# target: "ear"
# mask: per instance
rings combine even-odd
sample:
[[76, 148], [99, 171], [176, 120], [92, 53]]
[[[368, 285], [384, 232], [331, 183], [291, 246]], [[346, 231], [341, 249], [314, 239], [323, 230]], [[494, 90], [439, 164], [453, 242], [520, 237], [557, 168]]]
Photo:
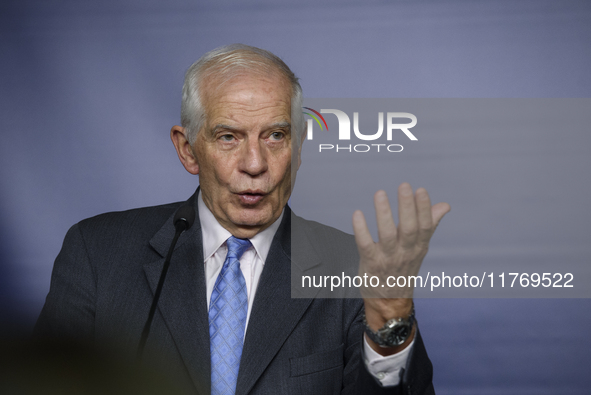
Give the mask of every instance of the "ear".
[[185, 169], [191, 174], [196, 175], [199, 173], [199, 166], [196, 158], [192, 148], [186, 136], [186, 129], [180, 126], [176, 125], [172, 127], [170, 134], [171, 138], [177, 152], [179, 158]]

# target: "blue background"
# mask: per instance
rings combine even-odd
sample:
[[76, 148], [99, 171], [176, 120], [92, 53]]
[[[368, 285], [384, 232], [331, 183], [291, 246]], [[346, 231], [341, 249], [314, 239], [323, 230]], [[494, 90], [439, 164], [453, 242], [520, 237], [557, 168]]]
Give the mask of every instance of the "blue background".
[[[103, 212], [187, 199], [199, 181], [184, 171], [169, 140], [170, 126], [179, 123], [181, 85], [186, 68], [206, 51], [227, 43], [240, 42], [265, 48], [281, 56], [300, 78], [306, 97], [512, 97], [591, 97], [591, 3], [584, 1], [256, 1], [221, 0], [216, 2], [166, 1], [23, 1], [4, 1], [0, 6], [0, 257], [0, 304], [2, 327], [30, 331], [48, 290], [52, 265], [68, 227], [82, 219]], [[588, 299], [450, 300], [417, 300], [421, 329], [435, 369], [435, 384], [438, 394], [587, 394], [591, 385], [591, 303]], [[448, 249], [464, 244], [447, 232]], [[452, 185], [440, 195], [462, 194], [462, 190]], [[568, 139], [567, 131], [558, 130], [555, 139]], [[512, 233], [511, 223], [502, 231]], [[572, 207], [574, 213], [587, 207]]]

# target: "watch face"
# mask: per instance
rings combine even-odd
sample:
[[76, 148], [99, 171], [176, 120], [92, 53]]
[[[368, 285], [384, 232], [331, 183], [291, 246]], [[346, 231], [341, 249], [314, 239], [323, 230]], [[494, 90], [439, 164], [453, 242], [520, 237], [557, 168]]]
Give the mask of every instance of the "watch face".
[[375, 332], [369, 327], [364, 316], [365, 331], [369, 338], [379, 345], [381, 347], [387, 348], [401, 345], [408, 339], [415, 323], [414, 312], [414, 308], [408, 319], [404, 320], [400, 318], [394, 318], [386, 322], [382, 328]]
[[401, 345], [408, 337], [410, 333], [410, 328], [406, 325], [399, 325], [392, 329], [388, 335], [387, 334], [386, 340], [389, 344], [394, 345]]

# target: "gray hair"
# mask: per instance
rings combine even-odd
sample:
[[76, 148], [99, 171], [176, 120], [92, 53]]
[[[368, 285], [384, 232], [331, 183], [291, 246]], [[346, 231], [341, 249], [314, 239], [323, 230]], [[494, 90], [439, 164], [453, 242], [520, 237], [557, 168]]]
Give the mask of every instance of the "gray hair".
[[291, 130], [297, 145], [299, 145], [305, 124], [302, 108], [303, 98], [302, 89], [296, 76], [282, 60], [271, 52], [258, 48], [241, 44], [233, 44], [226, 46], [220, 47], [206, 53], [186, 71], [182, 94], [181, 115], [181, 124], [187, 131], [187, 138], [191, 146], [195, 143], [198, 131], [202, 128], [205, 122], [205, 113], [202, 101], [203, 94], [200, 90], [209, 76], [222, 77], [221, 84], [238, 75], [245, 72], [267, 74], [274, 71], [287, 79], [291, 86], [292, 93], [291, 100]]

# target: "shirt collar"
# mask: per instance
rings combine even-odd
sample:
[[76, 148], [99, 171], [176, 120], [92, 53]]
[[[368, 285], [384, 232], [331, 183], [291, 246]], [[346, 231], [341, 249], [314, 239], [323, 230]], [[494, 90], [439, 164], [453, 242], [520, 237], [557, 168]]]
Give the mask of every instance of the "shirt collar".
[[[218, 223], [213, 214], [205, 204], [202, 197], [201, 191], [199, 191], [198, 200], [198, 210], [200, 223], [202, 231], [204, 258], [205, 261], [211, 257], [225, 242], [232, 234]], [[264, 264], [271, 246], [272, 241], [284, 215], [284, 208], [279, 218], [270, 226], [250, 239], [250, 241], [259, 257]]]

